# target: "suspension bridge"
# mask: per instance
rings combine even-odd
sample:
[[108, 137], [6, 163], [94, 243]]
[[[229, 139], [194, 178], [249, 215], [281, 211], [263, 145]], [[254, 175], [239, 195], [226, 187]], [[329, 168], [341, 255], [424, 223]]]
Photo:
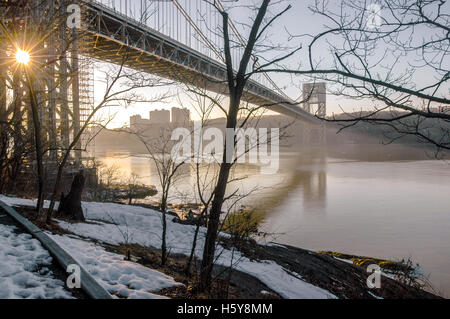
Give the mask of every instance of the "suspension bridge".
[[[55, 146], [60, 145], [67, 146], [70, 140], [80, 129], [93, 107], [93, 84], [92, 64], [86, 61], [93, 58], [100, 61], [118, 64], [125, 63], [126, 67], [202, 88], [227, 96], [226, 71], [223, 52], [223, 38], [221, 34], [222, 18], [217, 8], [223, 9], [222, 3], [218, 0], [212, 2], [201, 0], [80, 0], [75, 2], [81, 9], [81, 21], [80, 28], [69, 32], [61, 22], [53, 30], [53, 34], [41, 45], [46, 52], [46, 62], [63, 49], [61, 44], [64, 37], [71, 37], [70, 54], [54, 63], [47, 63], [45, 73], [49, 75], [40, 83], [51, 95], [46, 102], [46, 112], [42, 111], [43, 125], [49, 144]], [[301, 107], [288, 97], [266, 73], [254, 75], [248, 82], [243, 97], [245, 101], [303, 121], [310, 124], [321, 124], [311, 112], [310, 104], [318, 104], [316, 115], [326, 116], [325, 87], [305, 84], [302, 91], [314, 92], [308, 102]], [[232, 43], [232, 58], [235, 65], [240, 61], [245, 47], [245, 40], [234, 23], [230, 21], [230, 36]], [[35, 16], [35, 22], [51, 18], [53, 13], [74, 2], [65, 0], [48, 0]], [[20, 83], [21, 79], [13, 79], [13, 101], [20, 104], [26, 93]], [[84, 135], [84, 139], [78, 145], [75, 158], [81, 158], [84, 146], [89, 138]], [[13, 1], [1, 1], [1, 5], [4, 9], [4, 16], [8, 16], [8, 9]], [[325, 133], [323, 127], [315, 132], [320, 135], [319, 140], [323, 140]], [[0, 90], [7, 91], [6, 81], [0, 81]], [[0, 108], [7, 108], [6, 102], [1, 102]], [[258, 65], [258, 61], [254, 60], [250, 67]], [[43, 0], [33, 0], [28, 2], [41, 3]], [[128, 59], [123, 59], [125, 53]]]

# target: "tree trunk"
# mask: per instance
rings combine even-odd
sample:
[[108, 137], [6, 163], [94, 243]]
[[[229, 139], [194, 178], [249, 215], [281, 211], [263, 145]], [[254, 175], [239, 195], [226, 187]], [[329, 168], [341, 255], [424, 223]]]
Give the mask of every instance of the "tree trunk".
[[[238, 72], [234, 75], [229, 34], [228, 31], [228, 13], [221, 12], [223, 19], [224, 51], [227, 69], [227, 80], [230, 94], [229, 111], [227, 117], [227, 128], [235, 130], [236, 126], [238, 113], [243, 91], [247, 81], [246, 76], [246, 70], [252, 55], [258, 36], [259, 31], [270, 2], [270, 0], [264, 0], [258, 10], [257, 16], [253, 24], [244, 53], [243, 53]], [[233, 142], [232, 148], [234, 151], [235, 141], [235, 135], [232, 141], [226, 141], [224, 148], [223, 161], [220, 166], [220, 171], [214, 194], [205, 242], [200, 279], [199, 288], [204, 291], [209, 289], [211, 284], [211, 277], [214, 259], [215, 246], [221, 211], [226, 191], [230, 170], [232, 166], [232, 158], [227, 157], [227, 143]]]
[[[227, 143], [232, 143], [232, 148], [234, 152], [235, 135], [232, 140], [232, 141], [226, 140], [224, 147], [223, 160], [220, 166], [219, 176], [214, 193], [214, 197], [211, 208], [208, 223], [207, 231], [203, 253], [199, 286], [200, 290], [205, 291], [209, 289], [211, 285], [211, 276], [213, 267], [215, 250], [215, 245], [217, 238], [217, 234], [220, 221], [220, 217], [225, 196], [229, 175], [232, 165], [232, 157], [226, 151], [231, 147], [227, 147]], [[227, 118], [227, 129], [235, 129], [236, 127], [241, 93], [243, 89], [243, 83], [240, 87], [231, 90], [231, 95], [229, 111]]]
[[30, 78], [27, 75], [28, 84], [29, 88], [30, 102], [32, 113], [33, 124], [34, 130], [34, 137], [36, 157], [37, 166], [38, 182], [38, 196], [36, 208], [38, 218], [40, 218], [42, 213], [43, 208], [44, 194], [43, 190], [44, 188], [44, 171], [42, 155], [43, 155], [42, 148], [42, 144], [41, 125], [38, 112], [38, 104], [33, 89], [33, 85]]
[[49, 223], [51, 220], [53, 213], [54, 208], [60, 188], [60, 186], [63, 174], [63, 170], [69, 157], [70, 153], [70, 148], [69, 146], [69, 150], [67, 150], [60, 164], [58, 165], [58, 169], [54, 187], [51, 197], [49, 208], [47, 212], [46, 218], [46, 222]]
[[74, 178], [69, 194], [65, 197], [62, 193], [58, 210], [55, 217], [65, 217], [72, 221], [85, 221], [81, 205], [81, 197], [85, 182], [85, 178], [81, 170]]
[[162, 201], [161, 205], [162, 215], [162, 237], [161, 254], [162, 252], [161, 259], [161, 264], [163, 267], [166, 263], [167, 257], [166, 236], [167, 227], [166, 218], [166, 199], [163, 198]]
[[166, 220], [166, 214], [165, 210], [163, 210], [162, 215], [162, 223], [163, 227], [162, 234], [162, 241], [161, 252], [162, 250], [161, 264], [163, 267], [166, 263], [167, 257], [166, 236], [166, 227], [167, 229]]
[[211, 209], [208, 224], [202, 261], [199, 288], [202, 291], [208, 290], [211, 284], [211, 276], [214, 262], [215, 244], [217, 239], [217, 235], [223, 201], [225, 196], [226, 187], [228, 180], [231, 164], [225, 162], [221, 164], [220, 171], [214, 198]]
[[203, 217], [206, 211], [206, 209], [204, 209], [199, 217], [197, 217], [196, 225], [196, 229], [195, 229], [193, 241], [191, 249], [191, 252], [188, 261], [186, 265], [185, 272], [188, 275], [190, 275], [190, 271], [192, 262], [195, 254], [195, 250], [196, 248], [198, 235], [200, 227], [203, 221]]

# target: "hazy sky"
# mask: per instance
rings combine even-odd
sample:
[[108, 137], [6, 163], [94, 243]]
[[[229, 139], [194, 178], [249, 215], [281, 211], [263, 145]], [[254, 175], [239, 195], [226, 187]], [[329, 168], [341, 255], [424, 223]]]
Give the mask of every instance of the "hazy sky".
[[[296, 47], [303, 44], [303, 49], [286, 63], [293, 68], [306, 64], [307, 58], [306, 39], [290, 39], [286, 30], [295, 35], [306, 34], [316, 34], [324, 30], [324, 23], [329, 21], [317, 15], [312, 14], [308, 6], [314, 3], [314, 0], [286, 0], [280, 2], [273, 12], [278, 11], [291, 3], [292, 7], [268, 32], [269, 38], [275, 45]], [[163, 103], [159, 103], [132, 105], [126, 108], [122, 107], [111, 107], [103, 111], [100, 115], [105, 116], [116, 114], [115, 119], [110, 123], [109, 127], [118, 127], [128, 123], [130, 115], [137, 114], [147, 118], [150, 110], [165, 108], [169, 109], [174, 106], [179, 106], [178, 97]], [[254, 15], [240, 5], [261, 2], [257, 0], [226, 1], [222, 0], [223, 4], [229, 7], [234, 6], [230, 11], [230, 16], [245, 37], [248, 32], [240, 23], [250, 23], [249, 16]], [[357, 110], [370, 107], [370, 101], [358, 101], [345, 99], [328, 94], [327, 99], [327, 114], [341, 113], [341, 107], [348, 111]], [[299, 88], [305, 79], [297, 78], [291, 79], [291, 77], [283, 74], [271, 74], [271, 78], [292, 98], [298, 98], [301, 92]], [[316, 53], [318, 58], [322, 58], [325, 64], [329, 58], [326, 43], [317, 45]], [[96, 72], [95, 92], [97, 101], [103, 93], [100, 72]], [[120, 1], [104, 0], [102, 2], [110, 6], [114, 3], [117, 10], [125, 8], [124, 0]], [[194, 119], [197, 119], [189, 104], [189, 100], [181, 97], [183, 106], [190, 108]], [[418, 82], [426, 82], [428, 76], [425, 71], [417, 78]], [[330, 8], [338, 8], [342, 1], [329, 1]], [[139, 8], [141, 0], [129, 0], [134, 8]], [[158, 26], [152, 23], [152, 27], [157, 28], [162, 31], [169, 26], [162, 24]], [[417, 34], [425, 38], [427, 34], [421, 34], [422, 30], [416, 29]], [[159, 91], [149, 90], [145, 94], [157, 94]], [[183, 4], [190, 0], [178, 0]], [[272, 53], [267, 53], [265, 57], [270, 58]], [[218, 111], [213, 116], [222, 116]], [[397, 68], [402, 69], [402, 65], [398, 63]], [[448, 9], [450, 5], [446, 5], [443, 10]], [[387, 56], [387, 60], [394, 58]], [[155, 2], [151, 3], [156, 6]]]

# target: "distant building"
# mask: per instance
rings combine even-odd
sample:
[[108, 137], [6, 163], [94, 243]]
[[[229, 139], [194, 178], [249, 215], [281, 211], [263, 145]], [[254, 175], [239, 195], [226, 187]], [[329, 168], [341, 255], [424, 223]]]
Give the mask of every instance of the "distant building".
[[140, 131], [145, 129], [150, 125], [150, 121], [148, 119], [144, 119], [139, 115], [134, 115], [130, 117], [130, 128], [134, 131]]
[[[130, 129], [136, 132], [144, 133], [149, 136], [155, 136], [159, 134], [161, 129], [167, 129], [171, 127], [170, 123], [171, 124], [175, 124], [174, 127], [188, 127], [193, 124], [190, 120], [190, 111], [185, 108], [181, 108], [173, 107], [171, 111], [167, 110], [157, 110], [149, 112], [150, 119], [143, 119], [140, 115], [136, 115], [130, 116]], [[170, 120], [172, 115], [172, 121]]]
[[172, 110], [172, 123], [185, 124], [189, 123], [190, 121], [190, 111], [186, 108], [182, 108], [172, 107], [171, 112]]
[[150, 114], [150, 124], [166, 124], [170, 123], [170, 111], [168, 110], [156, 110], [154, 111], [150, 111], [149, 116]]

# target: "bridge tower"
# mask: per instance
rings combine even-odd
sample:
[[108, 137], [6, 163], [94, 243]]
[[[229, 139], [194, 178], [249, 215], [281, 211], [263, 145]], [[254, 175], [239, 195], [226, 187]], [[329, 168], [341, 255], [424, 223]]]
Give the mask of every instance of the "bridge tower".
[[[45, 153], [45, 160], [49, 163], [57, 161], [77, 134], [92, 110], [93, 104], [93, 87], [92, 64], [87, 53], [89, 46], [85, 43], [83, 34], [76, 28], [69, 28], [66, 23], [68, 15], [67, 8], [69, 4], [80, 3], [76, 0], [51, 0], [47, 1], [35, 0], [18, 0], [12, 1], [0, 0], [0, 18], [5, 28], [0, 33], [0, 92], [0, 118], [5, 119], [11, 118], [18, 131], [31, 136], [32, 123], [28, 103], [29, 99], [27, 87], [27, 78], [14, 61], [15, 51], [19, 48], [30, 51], [31, 59], [27, 69], [33, 80], [33, 90], [38, 101], [44, 148], [49, 150]], [[85, 149], [90, 138], [88, 129], [71, 154], [71, 160], [78, 166], [86, 155], [81, 149]], [[14, 145], [20, 147], [18, 140]]]
[[[326, 118], [326, 84], [323, 82], [319, 82], [315, 83], [302, 83], [303, 106], [304, 110], [320, 118]], [[304, 123], [304, 128], [303, 132], [304, 140], [305, 144], [317, 144], [322, 145], [326, 144], [326, 129], [325, 122], [321, 120], [321, 124], [315, 125]], [[315, 110], [313, 110], [312, 106], [317, 106]]]

